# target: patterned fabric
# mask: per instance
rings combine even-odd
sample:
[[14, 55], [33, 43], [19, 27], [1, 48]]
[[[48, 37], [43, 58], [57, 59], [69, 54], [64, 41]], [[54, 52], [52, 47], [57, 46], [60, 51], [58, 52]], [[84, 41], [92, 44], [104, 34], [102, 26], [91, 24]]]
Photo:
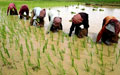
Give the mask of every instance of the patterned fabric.
[[22, 5], [19, 12], [19, 15], [23, 15], [24, 12], [26, 12], [27, 16], [29, 14], [29, 10], [27, 5]]
[[[120, 23], [115, 17], [111, 16], [107, 16], [104, 20], [105, 20], [105, 22], [97, 37], [96, 43], [97, 42], [101, 39], [102, 35], [106, 29], [106, 27], [111, 24], [112, 25], [114, 26], [115, 34], [116, 35], [118, 35], [120, 31]], [[111, 31], [112, 30], [108, 29], [107, 30]]]
[[72, 21], [74, 24], [78, 24], [82, 23], [83, 20], [80, 14], [77, 14], [73, 16]]
[[62, 21], [63, 20], [59, 17], [55, 17], [53, 21], [53, 25], [56, 26], [60, 26], [60, 25]]

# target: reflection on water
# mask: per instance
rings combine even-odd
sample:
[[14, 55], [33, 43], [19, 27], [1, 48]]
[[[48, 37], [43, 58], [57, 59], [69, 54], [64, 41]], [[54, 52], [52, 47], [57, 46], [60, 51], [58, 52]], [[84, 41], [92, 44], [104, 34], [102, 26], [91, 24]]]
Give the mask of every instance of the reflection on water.
[[[89, 22], [90, 28], [89, 26], [89, 31], [88, 35], [91, 37], [96, 36], [99, 31], [100, 31], [102, 24], [103, 19], [107, 16], [114, 16], [118, 19], [120, 19], [120, 8], [102, 7], [96, 8], [94, 8], [98, 10], [94, 11], [93, 10], [94, 7], [89, 7], [81, 5], [77, 6], [79, 5], [74, 5], [76, 6], [62, 7], [55, 7], [50, 9], [53, 10], [59, 10], [60, 11], [60, 15], [62, 18], [63, 30], [65, 33], [69, 33], [69, 30], [71, 26], [71, 22], [68, 21], [73, 17], [71, 16], [75, 15], [70, 13], [73, 12], [77, 13], [81, 12], [85, 12], [89, 14]], [[48, 18], [46, 15], [45, 21], [45, 25], [47, 28], [47, 26], [49, 22], [48, 23]], [[103, 9], [105, 11], [99, 11], [99, 9]], [[86, 10], [80, 10], [84, 8]], [[96, 35], [94, 35], [90, 34], [92, 33]], [[48, 9], [47, 12], [49, 11]]]

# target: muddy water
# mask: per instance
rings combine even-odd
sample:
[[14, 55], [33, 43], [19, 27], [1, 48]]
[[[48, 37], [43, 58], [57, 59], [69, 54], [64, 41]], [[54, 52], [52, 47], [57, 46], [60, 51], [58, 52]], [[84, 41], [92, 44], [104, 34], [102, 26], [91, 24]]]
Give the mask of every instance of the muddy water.
[[[93, 37], [95, 39], [96, 34], [100, 31], [102, 25], [103, 19], [107, 16], [114, 16], [118, 19], [120, 19], [120, 8], [110, 7], [95, 7], [97, 8], [93, 7], [85, 6], [81, 5], [77, 6], [79, 5], [73, 5], [75, 6], [63, 7], [59, 7], [51, 8], [51, 10], [59, 10], [60, 12], [59, 13], [63, 20], [62, 22], [63, 26], [63, 30], [65, 33], [69, 33], [69, 30], [71, 26], [71, 22], [68, 21], [72, 19], [70, 18], [72, 18], [74, 14], [71, 14], [71, 12], [75, 12], [76, 14], [80, 12], [85, 12], [89, 14], [89, 26], [90, 24], [89, 32], [89, 36]], [[48, 22], [48, 21], [47, 17], [45, 20], [46, 20], [46, 26]], [[103, 11], [98, 11], [101, 9], [105, 10]], [[86, 10], [81, 10], [81, 9], [85, 9]], [[92, 10], [95, 9], [95, 11]]]
[[[30, 20], [20, 20], [15, 16], [4, 17], [3, 19], [7, 19], [8, 20], [3, 20], [1, 24], [6, 26], [7, 30], [9, 34], [7, 32], [7, 40], [3, 41], [2, 39], [0, 42], [5, 42], [6, 44], [5, 46], [9, 51], [11, 58], [7, 58], [9, 57], [4, 53], [4, 50], [1, 43], [0, 44], [0, 48], [2, 51], [4, 56], [10, 63], [11, 64], [4, 65], [1, 58], [0, 59], [0, 74], [7, 75], [21, 75], [25, 74], [24, 62], [26, 63], [27, 69], [29, 75], [50, 75], [50, 74], [47, 68], [47, 65], [52, 75], [65, 75], [63, 74], [70, 75], [76, 75], [76, 69], [79, 75], [118, 75], [120, 72], [120, 66], [119, 68], [120, 63], [119, 59], [120, 51], [119, 53], [120, 45], [120, 40], [118, 44], [118, 45], [107, 46], [103, 44], [95, 44], [93, 41], [95, 41], [97, 34], [101, 28], [103, 18], [106, 16], [111, 15], [116, 17], [120, 20], [120, 8], [104, 7], [99, 7], [96, 11], [92, 11], [93, 7], [82, 6], [80, 5], [81, 6], [74, 5], [76, 6], [63, 7], [59, 7], [51, 8], [51, 10], [60, 10], [60, 15], [61, 15], [63, 19], [62, 24], [63, 22], [63, 32], [67, 33], [67, 36], [65, 33], [63, 39], [62, 35], [63, 36], [62, 32], [46, 34], [46, 32], [44, 28], [40, 28], [32, 26], [30, 26], [29, 21]], [[76, 12], [76, 13], [80, 12], [85, 12], [89, 14], [89, 22], [90, 26], [89, 31], [89, 38], [77, 39], [74, 35], [71, 37], [67, 37], [69, 31], [71, 24], [70, 20], [74, 14], [71, 14], [71, 12]], [[16, 48], [16, 39], [19, 39], [19, 44], [23, 46], [23, 60], [21, 59], [20, 50], [20, 45], [17, 50]], [[10, 32], [8, 27], [12, 27], [16, 33], [12, 33], [15, 35], [10, 37], [11, 30]], [[40, 62], [40, 66], [39, 70], [37, 64], [38, 62], [38, 51], [40, 51], [40, 59], [39, 57]], [[29, 53], [26, 47], [26, 44], [25, 39], [27, 39], [28, 44], [31, 56], [29, 56]], [[46, 29], [49, 22], [47, 17], [45, 17], [45, 29]], [[44, 53], [43, 54], [43, 49], [47, 40], [48, 40], [47, 48], [46, 48]], [[51, 63], [48, 59], [47, 55], [49, 55], [53, 63]], [[75, 69], [72, 65], [72, 60], [74, 60]], [[32, 42], [33, 46], [33, 50], [32, 50], [30, 42]], [[101, 64], [102, 60], [99, 59], [103, 57], [103, 65]], [[28, 64], [28, 59], [30, 59], [31, 63], [32, 64]], [[118, 61], [116, 64], [116, 55], [117, 54]], [[14, 42], [10, 43], [10, 41], [12, 38]], [[61, 54], [62, 52], [63, 60], [61, 58], [60, 52]], [[88, 68], [85, 68], [85, 64], [88, 65]], [[105, 11], [99, 11], [99, 9], [103, 9]], [[85, 10], [83, 11], [80, 9], [85, 8]], [[90, 69], [87, 73], [86, 69]], [[96, 45], [97, 45], [97, 49], [96, 50]], [[92, 55], [92, 60], [91, 57], [91, 53]], [[112, 68], [113, 66], [113, 70], [112, 72]], [[98, 48], [98, 53], [97, 51]], [[87, 64], [86, 63], [88, 60]]]

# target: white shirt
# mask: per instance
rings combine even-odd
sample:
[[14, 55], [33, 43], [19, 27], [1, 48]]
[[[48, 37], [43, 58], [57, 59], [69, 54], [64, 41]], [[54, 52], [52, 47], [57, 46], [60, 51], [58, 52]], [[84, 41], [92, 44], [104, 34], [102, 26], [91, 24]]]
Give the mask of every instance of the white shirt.
[[37, 17], [40, 15], [40, 11], [43, 10], [39, 7], [35, 7], [33, 10], [35, 15], [33, 18], [34, 20], [38, 18]]
[[48, 13], [48, 18], [50, 15], [50, 21], [47, 29], [49, 33], [51, 27], [53, 23], [54, 18], [56, 17], [60, 17], [60, 15], [58, 11], [54, 10], [50, 10]]

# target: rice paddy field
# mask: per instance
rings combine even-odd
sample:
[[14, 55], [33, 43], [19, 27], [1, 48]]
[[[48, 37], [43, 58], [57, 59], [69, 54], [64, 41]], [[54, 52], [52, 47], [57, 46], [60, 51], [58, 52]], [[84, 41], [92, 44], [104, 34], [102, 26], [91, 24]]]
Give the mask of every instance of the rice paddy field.
[[[5, 6], [1, 5], [0, 12], [0, 75], [119, 75], [120, 73], [120, 43], [120, 39], [118, 43], [119, 44], [113, 44], [110, 46], [108, 46], [102, 43], [95, 43], [96, 37], [102, 26], [102, 24], [103, 18], [109, 15], [115, 16], [116, 18], [120, 19], [120, 7], [108, 6], [91, 6], [79, 5], [82, 3], [76, 2], [57, 2], [48, 4], [43, 2], [43, 4], [36, 3], [36, 5], [31, 4], [27, 3], [30, 9], [30, 11], [37, 5], [43, 8], [46, 8], [47, 12], [50, 10], [57, 10], [60, 14], [62, 18], [63, 27], [63, 31], [59, 31], [58, 33], [54, 33], [50, 32], [48, 35], [46, 31], [49, 21], [48, 22], [48, 17], [46, 14], [44, 27], [40, 27], [30, 26], [29, 20], [21, 20], [16, 16], [7, 16], [6, 14], [7, 6], [7, 2], [9, 5], [9, 1], [5, 2]], [[70, 26], [71, 26], [71, 19], [74, 14], [78, 13], [79, 12], [85, 12], [89, 14], [89, 22], [90, 26], [89, 30], [88, 37], [80, 38], [82, 39], [78, 38], [73, 34], [70, 38], [68, 35]], [[21, 1], [22, 2], [17, 5], [18, 2], [16, 2], [17, 9], [19, 10], [20, 6], [24, 3]]]

